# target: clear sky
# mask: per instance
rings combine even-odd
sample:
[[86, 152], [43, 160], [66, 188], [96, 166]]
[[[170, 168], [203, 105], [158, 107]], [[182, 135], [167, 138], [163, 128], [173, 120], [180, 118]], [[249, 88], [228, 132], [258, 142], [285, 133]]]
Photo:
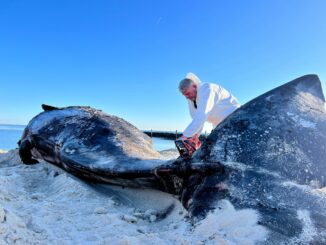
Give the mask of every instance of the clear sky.
[[45, 103], [56, 106], [87, 105], [124, 118], [141, 129], [183, 130], [190, 121], [186, 102], [177, 89], [179, 81], [191, 70], [204, 82], [217, 82], [232, 92], [242, 104], [271, 89], [305, 74], [313, 73], [319, 75], [325, 90], [326, 72], [326, 0], [300, 0], [202, 1], [195, 0], [179, 1], [165, 1], [81, 0], [45, 0], [35, 1], [2, 0], [0, 6], [0, 123], [27, 124], [30, 119], [41, 111], [40, 104]]

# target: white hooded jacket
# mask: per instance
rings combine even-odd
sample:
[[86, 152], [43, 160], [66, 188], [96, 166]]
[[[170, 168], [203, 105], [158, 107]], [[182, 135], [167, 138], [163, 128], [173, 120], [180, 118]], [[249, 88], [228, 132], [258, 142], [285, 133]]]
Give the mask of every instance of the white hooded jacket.
[[240, 105], [236, 98], [229, 92], [225, 89], [217, 84], [207, 83], [201, 83], [197, 76], [192, 73], [188, 73], [186, 77], [193, 80], [197, 86], [196, 109], [194, 102], [188, 99], [187, 98], [190, 114], [193, 119], [192, 121], [183, 132], [183, 135], [187, 137], [191, 137], [202, 132], [204, 124], [207, 121], [211, 123], [214, 128], [229, 115], [238, 108], [240, 107]]

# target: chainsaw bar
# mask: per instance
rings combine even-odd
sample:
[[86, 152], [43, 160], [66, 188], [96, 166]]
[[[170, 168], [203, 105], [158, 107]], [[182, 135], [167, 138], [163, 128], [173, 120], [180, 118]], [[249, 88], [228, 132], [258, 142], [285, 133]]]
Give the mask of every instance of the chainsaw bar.
[[175, 140], [175, 144], [177, 149], [179, 153], [182, 158], [189, 158], [189, 154], [188, 150], [185, 145], [183, 140]]
[[191, 158], [192, 154], [199, 148], [200, 144], [201, 143], [197, 140], [194, 140], [189, 139], [185, 140], [176, 140], [175, 143], [176, 147], [178, 150], [181, 157], [185, 159]]

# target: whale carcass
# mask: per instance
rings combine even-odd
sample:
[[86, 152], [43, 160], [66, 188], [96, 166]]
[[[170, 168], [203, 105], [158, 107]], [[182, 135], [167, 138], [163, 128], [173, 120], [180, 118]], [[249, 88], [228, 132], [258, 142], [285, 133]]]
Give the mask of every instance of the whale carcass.
[[256, 210], [260, 216], [259, 223], [268, 229], [269, 235], [264, 244], [283, 244], [305, 242], [323, 245], [326, 241], [326, 198], [325, 194], [326, 178], [326, 123], [325, 100], [319, 79], [316, 75], [306, 75], [268, 92], [252, 100], [237, 110], [214, 129], [202, 146], [191, 159], [186, 161], [179, 159], [166, 162], [159, 159], [159, 153], [152, 149], [149, 138], [124, 120], [88, 107], [76, 107], [56, 108], [44, 106], [45, 111], [33, 118], [26, 128], [20, 141], [20, 155], [24, 163], [32, 163], [39, 159], [43, 159], [56, 165], [77, 176], [95, 181], [102, 181], [127, 186], [157, 188], [177, 195], [194, 220], [199, 220], [205, 217], [208, 212], [217, 208], [220, 201], [227, 200], [238, 209], [248, 208]]
[[163, 188], [153, 173], [156, 167], [162, 165], [166, 161], [159, 160], [160, 154], [154, 150], [150, 138], [135, 127], [121, 118], [103, 113], [104, 112], [89, 107], [73, 106], [62, 108], [58, 108], [46, 105], [42, 105], [44, 111], [32, 119], [25, 129], [19, 143], [19, 153], [23, 163], [30, 164], [36, 163], [40, 160], [44, 160], [53, 164], [79, 177], [93, 181], [97, 181], [136, 187], [150, 187], [159, 189]]

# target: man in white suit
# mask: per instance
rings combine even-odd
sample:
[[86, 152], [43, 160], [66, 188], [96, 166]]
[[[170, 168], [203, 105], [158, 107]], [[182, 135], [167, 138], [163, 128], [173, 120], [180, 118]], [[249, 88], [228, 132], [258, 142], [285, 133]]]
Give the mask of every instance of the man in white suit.
[[[220, 123], [229, 115], [238, 108], [240, 107], [240, 105], [236, 98], [228, 91], [219, 85], [211, 83], [202, 83], [196, 75], [192, 73], [188, 73], [185, 79], [182, 80], [179, 84], [179, 91], [186, 97], [188, 104], [190, 113], [192, 120], [185, 130], [184, 129], [183, 135], [179, 138], [180, 140], [193, 139], [196, 141], [203, 130], [204, 124], [206, 121], [211, 123], [214, 128]], [[198, 149], [200, 144], [196, 143]]]

